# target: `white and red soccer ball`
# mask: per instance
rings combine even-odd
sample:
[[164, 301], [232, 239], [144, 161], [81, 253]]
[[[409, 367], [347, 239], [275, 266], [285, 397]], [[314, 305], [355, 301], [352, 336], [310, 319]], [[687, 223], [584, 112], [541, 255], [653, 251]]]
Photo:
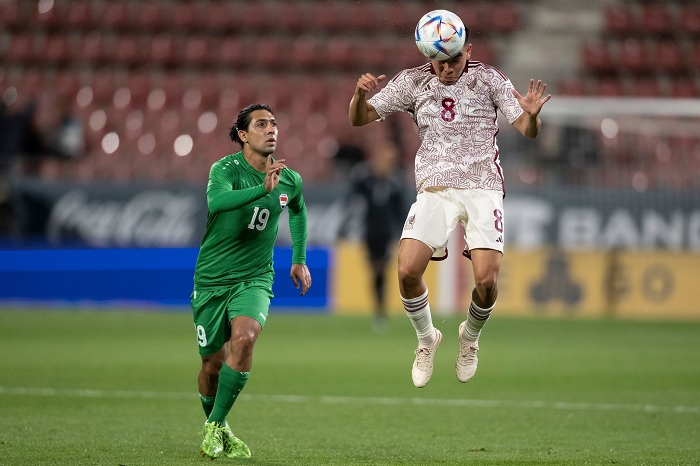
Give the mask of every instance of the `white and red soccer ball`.
[[458, 54], [462, 49], [465, 43], [466, 35], [466, 30], [464, 25], [460, 18], [455, 14], [446, 10], [435, 10], [426, 14], [419, 20], [415, 30], [415, 38], [416, 44], [421, 53], [432, 60], [447, 60]]

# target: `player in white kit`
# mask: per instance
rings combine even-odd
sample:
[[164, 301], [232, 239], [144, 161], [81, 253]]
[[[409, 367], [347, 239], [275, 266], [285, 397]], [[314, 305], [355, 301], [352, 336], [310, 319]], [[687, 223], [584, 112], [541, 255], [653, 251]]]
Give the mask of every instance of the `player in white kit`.
[[367, 73], [359, 78], [349, 108], [349, 116], [352, 126], [362, 126], [401, 111], [410, 113], [417, 125], [421, 144], [415, 158], [416, 200], [409, 212], [402, 232], [398, 260], [399, 288], [404, 308], [416, 331], [418, 340], [412, 371], [413, 385], [423, 388], [432, 376], [434, 356], [442, 339], [442, 333], [432, 325], [427, 286], [423, 277], [429, 261], [447, 258], [447, 240], [459, 223], [463, 226], [467, 246], [462, 253], [472, 261], [475, 284], [467, 318], [459, 327], [459, 349], [456, 361], [456, 376], [462, 383], [470, 380], [476, 371], [479, 334], [494, 308], [498, 292], [497, 283], [503, 250], [505, 217], [503, 208], [504, 184], [496, 138], [498, 132], [497, 111], [501, 112], [514, 127], [528, 138], [536, 138], [541, 124], [538, 114], [551, 95], [545, 95], [546, 84], [531, 79], [525, 96], [519, 94], [505, 75], [497, 69], [478, 61], [471, 61], [472, 46], [467, 37], [463, 48], [458, 54], [445, 61], [434, 60], [421, 66], [401, 71], [376, 94], [367, 100], [367, 93], [378, 89], [387, 76]]

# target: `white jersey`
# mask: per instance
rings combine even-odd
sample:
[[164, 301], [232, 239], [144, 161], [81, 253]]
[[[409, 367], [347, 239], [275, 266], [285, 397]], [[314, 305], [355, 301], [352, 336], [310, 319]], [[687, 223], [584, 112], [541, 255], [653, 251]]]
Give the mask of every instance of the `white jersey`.
[[448, 187], [462, 189], [483, 189], [505, 192], [496, 137], [498, 132], [497, 109], [512, 123], [524, 112], [512, 92], [513, 86], [509, 79], [496, 68], [477, 61], [469, 61], [462, 75], [454, 85], [445, 85], [440, 82], [430, 63], [400, 72], [382, 89], [368, 100], [382, 119], [396, 112], [403, 111], [410, 113], [417, 125], [421, 144], [415, 159], [416, 191], [421, 192], [430, 187]]

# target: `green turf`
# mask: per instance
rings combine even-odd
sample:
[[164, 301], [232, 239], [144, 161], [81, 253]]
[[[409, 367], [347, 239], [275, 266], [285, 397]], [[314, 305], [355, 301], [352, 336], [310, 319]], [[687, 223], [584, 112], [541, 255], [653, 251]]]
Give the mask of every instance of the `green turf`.
[[[274, 314], [274, 308], [256, 349], [250, 380], [229, 418], [235, 433], [251, 446], [253, 460], [216, 460], [223, 464], [282, 465], [700, 465], [700, 323], [492, 318], [483, 332], [478, 375], [468, 384], [459, 384], [453, 372], [458, 319], [434, 317], [444, 336], [432, 381], [425, 389], [414, 388], [409, 377], [416, 337], [405, 317], [394, 318], [386, 335], [373, 334], [368, 319]], [[204, 418], [196, 393], [196, 375], [200, 365], [190, 313], [79, 311], [6, 311], [0, 312], [0, 465], [176, 465], [212, 464], [198, 455], [199, 431]]]

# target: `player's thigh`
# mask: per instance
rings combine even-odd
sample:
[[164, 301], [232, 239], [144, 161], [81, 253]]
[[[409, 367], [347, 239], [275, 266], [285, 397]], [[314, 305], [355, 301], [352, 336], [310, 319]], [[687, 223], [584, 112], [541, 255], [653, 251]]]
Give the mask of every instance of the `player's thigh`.
[[264, 281], [259, 282], [248, 282], [238, 285], [228, 304], [227, 310], [230, 321], [239, 316], [246, 316], [256, 320], [260, 323], [261, 328], [264, 326], [268, 316], [270, 302], [273, 295], [270, 284]]
[[463, 223], [465, 234], [466, 249], [470, 251], [476, 249], [488, 249], [503, 252], [504, 242], [505, 223], [502, 192], [487, 190], [462, 190], [459, 194], [463, 200], [466, 213], [466, 219]]
[[229, 289], [222, 288], [217, 290], [210, 291], [194, 290], [191, 296], [191, 303], [199, 353], [202, 357], [210, 356], [218, 352], [230, 338], [230, 327], [227, 309], [229, 298]]
[[457, 205], [447, 196], [447, 190], [440, 191], [425, 191], [417, 195], [416, 200], [410, 209], [402, 232], [401, 239], [414, 239], [422, 242], [432, 249], [434, 258], [444, 258], [448, 241], [450, 236], [460, 221], [460, 212]]
[[475, 284], [491, 287], [496, 285], [501, 266], [502, 252], [491, 249], [474, 249], [470, 251]]

